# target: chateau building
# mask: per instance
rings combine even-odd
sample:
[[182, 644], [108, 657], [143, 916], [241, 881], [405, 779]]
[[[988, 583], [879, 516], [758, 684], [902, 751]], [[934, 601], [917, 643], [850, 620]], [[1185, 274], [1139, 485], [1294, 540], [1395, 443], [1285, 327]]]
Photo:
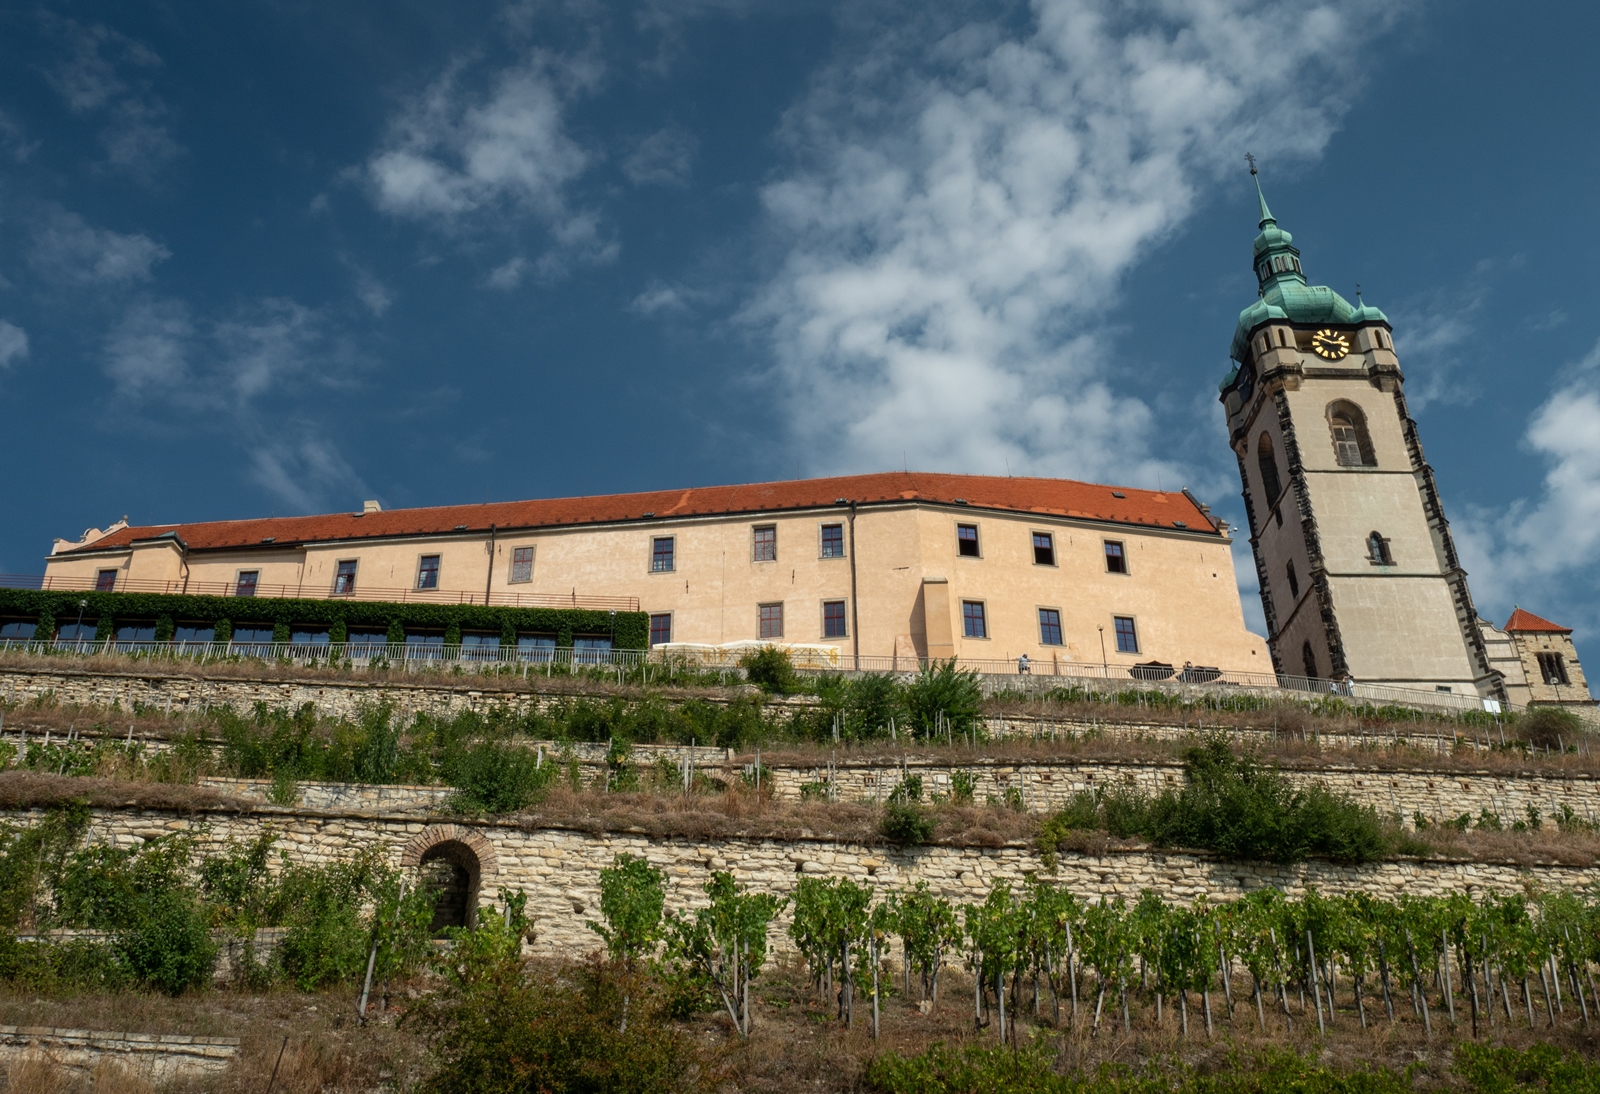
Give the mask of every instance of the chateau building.
[[[1125, 668], [1150, 661], [1270, 674], [1266, 644], [1244, 627], [1227, 526], [1191, 495], [1061, 480], [895, 472], [844, 477], [606, 496], [385, 511], [371, 501], [359, 513], [94, 529], [76, 541], [58, 540], [47, 562], [46, 587], [270, 597], [439, 601], [516, 606], [573, 606], [649, 612], [652, 644], [763, 641], [832, 647], [840, 663], [908, 667], [927, 657], [1014, 662], [1025, 654], [1036, 673], [1068, 661]], [[235, 634], [250, 618], [243, 606], [234, 612]]]
[[1298, 250], [1269, 210], [1256, 177], [1260, 217], [1253, 253], [1260, 298], [1241, 312], [1230, 348], [1235, 366], [1221, 385], [1232, 448], [1237, 456], [1273, 664], [1284, 673], [1480, 695], [1508, 699], [1489, 656], [1437, 488], [1404, 397], [1403, 378], [1386, 315], [1358, 299], [1354, 306], [1326, 286], [1308, 285]]
[[1517, 607], [1502, 629], [1480, 620], [1480, 628], [1490, 655], [1491, 666], [1500, 675], [1505, 694], [1515, 706], [1560, 705], [1591, 712], [1595, 708], [1571, 635], [1573, 629], [1561, 626]]

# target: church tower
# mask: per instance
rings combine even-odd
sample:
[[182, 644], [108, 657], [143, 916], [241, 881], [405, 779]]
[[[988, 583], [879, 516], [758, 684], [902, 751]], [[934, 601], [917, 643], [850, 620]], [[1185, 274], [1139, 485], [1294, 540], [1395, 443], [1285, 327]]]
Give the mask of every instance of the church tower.
[[1308, 285], [1291, 234], [1277, 226], [1255, 177], [1261, 218], [1253, 252], [1260, 299], [1241, 312], [1230, 350], [1236, 365], [1221, 385], [1231, 442], [1238, 460], [1272, 658], [1279, 674], [1341, 680], [1347, 673], [1358, 682], [1504, 698], [1490, 666], [1463, 570], [1403, 392], [1403, 380], [1386, 315], [1359, 300], [1354, 306], [1327, 287]]

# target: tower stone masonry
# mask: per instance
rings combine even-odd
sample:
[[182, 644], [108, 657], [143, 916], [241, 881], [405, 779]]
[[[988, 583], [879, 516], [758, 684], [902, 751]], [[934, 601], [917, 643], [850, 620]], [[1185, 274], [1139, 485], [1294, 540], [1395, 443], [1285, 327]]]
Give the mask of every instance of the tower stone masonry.
[[1278, 227], [1256, 179], [1261, 219], [1252, 251], [1260, 298], [1241, 312], [1229, 352], [1236, 365], [1221, 384], [1231, 446], [1237, 456], [1271, 653], [1278, 673], [1454, 692], [1506, 699], [1489, 660], [1434, 478], [1406, 405], [1402, 375], [1387, 316], [1359, 299], [1354, 306], [1330, 288], [1308, 284], [1290, 233]]

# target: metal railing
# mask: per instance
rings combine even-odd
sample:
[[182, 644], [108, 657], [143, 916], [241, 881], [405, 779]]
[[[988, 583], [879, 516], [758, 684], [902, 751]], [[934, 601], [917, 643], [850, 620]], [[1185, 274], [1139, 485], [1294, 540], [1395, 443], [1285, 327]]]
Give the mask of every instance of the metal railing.
[[[112, 639], [58, 639], [47, 642], [17, 638], [0, 640], [0, 650], [71, 656], [123, 656], [150, 659], [182, 659], [203, 662], [250, 660], [307, 665], [339, 662], [369, 668], [396, 666], [409, 670], [429, 666], [456, 667], [475, 672], [524, 671], [531, 666], [552, 670], [607, 666], [624, 669], [647, 665], [676, 667], [722, 674], [743, 674], [736, 657], [706, 656], [699, 651], [618, 649], [585, 647], [462, 645], [396, 643], [136, 641]], [[1050, 662], [1032, 661], [1024, 672], [1018, 660], [957, 659], [957, 668], [978, 673], [988, 694], [1040, 694], [1073, 687], [1095, 695], [1154, 690], [1185, 695], [1274, 695], [1307, 699], [1330, 697], [1358, 703], [1457, 713], [1496, 709], [1475, 693], [1450, 693], [1284, 675], [1225, 671], [1210, 667]], [[799, 664], [800, 672], [879, 673], [910, 674], [929, 666], [929, 661], [903, 657], [852, 657], [846, 654], [827, 664]], [[735, 651], [705, 651], [731, 655]]]
[[103, 584], [97, 576], [25, 575], [0, 574], [0, 588], [40, 591], [148, 593], [248, 598], [274, 598], [472, 605], [535, 608], [574, 608], [599, 611], [639, 611], [639, 597], [580, 595], [575, 589], [569, 594], [492, 592], [486, 597], [483, 591], [355, 586], [350, 592], [335, 592], [333, 583], [263, 584], [248, 586], [222, 581], [137, 579], [124, 577], [118, 571], [114, 581]]

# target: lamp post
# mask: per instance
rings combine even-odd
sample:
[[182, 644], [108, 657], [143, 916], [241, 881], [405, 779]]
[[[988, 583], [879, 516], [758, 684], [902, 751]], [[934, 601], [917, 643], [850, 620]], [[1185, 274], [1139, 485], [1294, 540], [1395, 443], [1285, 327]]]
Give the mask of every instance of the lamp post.
[[1104, 626], [1098, 626], [1100, 644], [1102, 651], [1102, 661], [1103, 675], [1109, 678], [1108, 663], [1104, 638]]
[[77, 620], [75, 627], [75, 637], [80, 653], [82, 648], [81, 622], [88, 603], [86, 599], [80, 599], [78, 603], [79, 610]]

